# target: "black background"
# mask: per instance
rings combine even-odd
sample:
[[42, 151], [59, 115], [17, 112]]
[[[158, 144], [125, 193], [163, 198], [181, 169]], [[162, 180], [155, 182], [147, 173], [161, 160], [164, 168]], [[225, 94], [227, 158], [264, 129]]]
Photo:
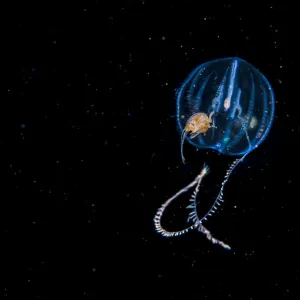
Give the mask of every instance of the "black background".
[[[3, 90], [1, 117], [1, 170], [3, 177], [1, 195], [3, 222], [4, 296], [10, 299], [74, 299], [114, 299], [118, 297], [145, 299], [151, 298], [168, 299], [298, 299], [300, 274], [299, 255], [299, 223], [297, 202], [299, 126], [295, 99], [290, 95], [298, 86], [290, 84], [292, 64], [289, 52], [290, 30], [290, 13], [286, 4], [222, 4], [199, 1], [166, 1], [162, 3], [146, 1], [127, 1], [109, 7], [95, 0], [81, 8], [66, 8], [49, 5], [12, 8], [7, 12], [3, 62]], [[229, 243], [233, 250], [228, 251], [212, 244], [196, 231], [176, 238], [163, 238], [154, 231], [153, 218], [156, 211], [165, 200], [194, 179], [205, 161], [213, 170], [203, 184], [203, 197], [209, 202], [216, 194], [227, 167], [233, 159], [211, 151], [199, 150], [185, 143], [186, 166], [180, 160], [180, 137], [176, 129], [175, 93], [190, 71], [200, 64], [213, 59], [237, 55], [257, 67], [271, 82], [276, 97], [275, 118], [268, 138], [236, 169], [225, 188], [223, 210], [209, 220], [206, 225], [216, 237]], [[166, 225], [177, 229], [185, 227], [185, 197], [166, 218]]]

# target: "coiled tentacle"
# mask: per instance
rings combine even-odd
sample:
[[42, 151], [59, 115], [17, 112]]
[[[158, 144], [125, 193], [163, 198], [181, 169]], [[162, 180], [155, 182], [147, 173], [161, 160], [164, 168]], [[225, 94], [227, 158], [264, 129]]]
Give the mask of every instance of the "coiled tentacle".
[[186, 192], [196, 185], [199, 186], [203, 178], [207, 173], [208, 167], [205, 165], [202, 169], [200, 173], [195, 179], [195, 180], [175, 194], [175, 195], [167, 200], [158, 210], [154, 218], [154, 224], [157, 232], [166, 237], [169, 237], [181, 235], [189, 231], [198, 227], [198, 224], [194, 224], [180, 231], [173, 231], [171, 232], [164, 229], [161, 224], [161, 219], [164, 212], [167, 206], [174, 200], [182, 194]]
[[221, 205], [223, 201], [224, 203], [223, 196], [223, 191], [224, 187], [233, 171], [236, 167], [245, 157], [249, 152], [242, 157], [243, 158], [237, 159], [231, 164], [231, 165], [227, 171], [221, 186], [219, 193], [211, 207], [207, 213], [201, 218], [200, 219], [197, 213], [196, 200], [198, 190], [196, 190], [196, 188], [191, 200], [193, 203], [189, 206], [187, 207], [192, 209], [192, 212], [189, 214], [188, 221], [191, 220], [194, 222], [198, 223], [202, 223], [202, 221], [206, 221], [208, 217], [213, 215]]
[[[196, 177], [194, 181], [188, 185], [166, 201], [157, 212], [154, 218], [154, 224], [157, 232], [166, 237], [170, 237], [177, 236], [184, 234], [193, 229], [197, 229], [205, 235], [207, 239], [211, 241], [212, 243], [217, 244], [228, 250], [231, 249], [230, 246], [219, 240], [213, 237], [209, 230], [203, 226], [202, 221], [200, 221], [197, 215], [196, 208], [196, 204], [193, 199], [197, 196], [202, 179], [209, 173], [209, 168], [205, 163], [200, 174]], [[175, 199], [183, 193], [188, 191], [191, 188], [196, 185], [192, 198], [193, 203], [187, 207], [193, 209], [189, 216], [193, 221], [193, 225], [190, 226], [180, 231], [168, 231], [163, 228], [161, 224], [161, 219], [164, 212], [167, 206]]]

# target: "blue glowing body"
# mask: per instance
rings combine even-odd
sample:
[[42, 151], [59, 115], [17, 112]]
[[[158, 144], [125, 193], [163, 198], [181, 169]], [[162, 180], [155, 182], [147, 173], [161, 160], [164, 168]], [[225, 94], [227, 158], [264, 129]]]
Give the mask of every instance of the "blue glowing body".
[[212, 113], [212, 123], [215, 127], [210, 128], [205, 134], [199, 134], [194, 138], [186, 137], [190, 143], [198, 148], [204, 149], [210, 148], [227, 155], [243, 155], [250, 152], [255, 148], [265, 139], [269, 132], [274, 116], [274, 109], [275, 105], [274, 94], [270, 84], [264, 75], [253, 66], [244, 60], [236, 57], [231, 57], [210, 61], [199, 66], [191, 72], [179, 90], [177, 96], [177, 123], [181, 133], [190, 117], [197, 113], [202, 112], [208, 115]]

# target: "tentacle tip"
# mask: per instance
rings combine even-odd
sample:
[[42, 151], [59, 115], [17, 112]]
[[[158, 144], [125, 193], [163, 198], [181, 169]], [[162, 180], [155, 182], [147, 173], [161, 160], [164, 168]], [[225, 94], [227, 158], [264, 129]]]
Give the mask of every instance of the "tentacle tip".
[[210, 171], [209, 167], [207, 167], [209, 166], [204, 163], [203, 167], [201, 171], [201, 175], [203, 176], [208, 174]]

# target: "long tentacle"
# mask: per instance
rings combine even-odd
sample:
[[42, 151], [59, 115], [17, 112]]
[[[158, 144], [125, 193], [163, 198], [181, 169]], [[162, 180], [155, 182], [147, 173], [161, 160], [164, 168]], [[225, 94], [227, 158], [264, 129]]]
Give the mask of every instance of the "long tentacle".
[[172, 201], [178, 197], [183, 193], [188, 191], [190, 189], [196, 185], [199, 186], [204, 176], [208, 174], [208, 168], [205, 164], [200, 173], [195, 179], [195, 180], [175, 194], [175, 195], [167, 200], [158, 210], [154, 218], [154, 224], [157, 232], [166, 237], [169, 237], [181, 235], [189, 231], [198, 227], [198, 224], [194, 224], [181, 231], [176, 231], [170, 232], [162, 228], [161, 222], [161, 218], [166, 208]]
[[224, 202], [223, 198], [222, 200], [223, 194], [223, 190], [225, 185], [229, 178], [229, 177], [238, 164], [242, 161], [249, 152], [247, 152], [243, 157], [234, 161], [226, 173], [225, 177], [222, 183], [221, 188], [217, 197], [213, 204], [207, 213], [200, 219], [198, 215], [197, 210], [196, 198], [199, 191], [199, 185], [197, 185], [190, 201], [194, 203], [186, 207], [193, 210], [189, 213], [188, 221], [192, 221], [195, 226], [197, 226], [198, 230], [204, 234], [206, 235], [207, 239], [208, 239], [213, 242], [211, 243], [217, 244], [228, 250], [231, 249], [230, 246], [212, 236], [209, 230], [202, 225], [202, 222], [207, 220], [208, 216], [212, 216], [217, 210], [220, 205], [221, 207], [221, 202]]
[[[229, 245], [213, 237], [209, 230], [203, 226], [202, 222], [203, 218], [201, 219], [198, 217], [196, 199], [199, 191], [200, 183], [198, 183], [190, 200], [193, 203], [186, 207], [193, 210], [189, 213], [188, 221], [192, 221], [194, 225], [198, 228], [198, 231], [204, 234], [208, 240], [210, 240], [212, 243], [217, 244], [221, 246], [225, 249], [229, 250], [231, 249]], [[206, 175], [209, 171], [209, 170], [206, 166]], [[212, 207], [210, 210], [212, 211]]]
[[194, 193], [192, 198], [193, 204], [187, 207], [192, 209], [192, 212], [189, 214], [188, 221], [191, 220], [195, 223], [202, 223], [202, 221], [206, 221], [208, 217], [213, 215], [221, 205], [222, 202], [224, 202], [223, 197], [223, 191], [224, 187], [228, 180], [231, 174], [236, 167], [245, 157], [249, 152], [247, 152], [244, 156], [239, 159], [236, 159], [231, 165], [227, 171], [221, 186], [219, 193], [211, 207], [207, 213], [200, 219], [197, 213], [196, 204], [196, 198], [198, 191], [195, 190], [195, 196]]
[[208, 229], [206, 228], [200, 223], [198, 226], [198, 231], [203, 233], [209, 241], [210, 240], [212, 243], [222, 246], [224, 249], [231, 250], [231, 247], [227, 244], [213, 237]]
[[[190, 222], [188, 221], [193, 221], [193, 223], [195, 223], [199, 222], [199, 219], [197, 214], [196, 203], [196, 198], [198, 194], [201, 182], [198, 182], [190, 200], [189, 201], [193, 203], [186, 207], [192, 209], [192, 212], [190, 212], [187, 221]], [[205, 163], [201, 172], [202, 173], [207, 175], [210, 171], [207, 165]]]

